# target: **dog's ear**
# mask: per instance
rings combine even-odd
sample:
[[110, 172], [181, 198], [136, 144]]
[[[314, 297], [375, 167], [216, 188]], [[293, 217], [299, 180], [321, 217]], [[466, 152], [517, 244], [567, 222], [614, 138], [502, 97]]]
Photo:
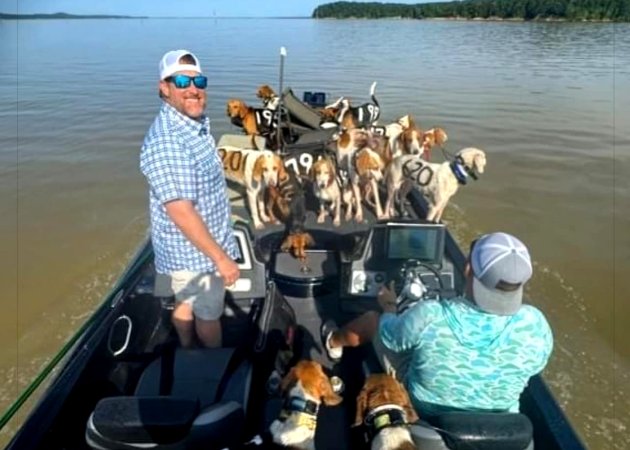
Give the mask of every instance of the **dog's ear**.
[[287, 179], [289, 175], [284, 165], [284, 162], [280, 156], [276, 155], [275, 154], [276, 161], [278, 165], [278, 183]]
[[389, 139], [386, 139], [384, 143], [383, 158], [386, 165], [388, 165], [388, 163], [392, 161], [393, 157], [392, 149], [390, 143]]
[[448, 140], [448, 136], [445, 131], [441, 128], [437, 127], [439, 128], [435, 128], [435, 138], [436, 142], [439, 146], [443, 146], [446, 142]]
[[323, 163], [327, 166], [329, 175], [329, 178], [327, 186], [328, 187], [332, 186], [336, 181], [336, 172], [335, 167], [333, 163], [329, 158], [325, 158]]
[[294, 366], [289, 372], [282, 380], [280, 386], [281, 392], [286, 393], [291, 387], [297, 383], [297, 381], [296, 370]]
[[264, 155], [259, 155], [254, 164], [252, 172], [252, 179], [257, 182], [260, 182], [262, 179], [262, 174], [264, 165], [263, 156]]
[[412, 404], [408, 393], [403, 384], [396, 380], [400, 388], [400, 392], [401, 398], [400, 405], [403, 409], [405, 411], [406, 417], [408, 423], [413, 423], [419, 420], [419, 418]]
[[249, 107], [248, 107], [244, 101], [240, 100], [239, 99], [238, 104], [239, 117], [244, 118], [248, 112]]
[[288, 252], [293, 246], [293, 235], [288, 235], [282, 243], [280, 248], [282, 252]]
[[480, 174], [484, 172], [486, 164], [486, 158], [484, 153], [480, 151], [477, 151], [474, 156], [473, 161], [474, 167], [476, 171]]
[[368, 390], [364, 388], [360, 392], [357, 398], [356, 412], [355, 419], [353, 426], [359, 426], [363, 423], [365, 416], [365, 412], [367, 408], [367, 404]]
[[322, 376], [320, 379], [320, 386], [319, 386], [323, 403], [330, 406], [335, 406], [342, 402], [343, 399], [337, 394], [333, 391], [332, 385], [329, 378], [322, 372]]
[[226, 104], [226, 115], [229, 117], [233, 117], [233, 112], [232, 112], [234, 108], [233, 104], [234, 100], [233, 99], [229, 99]]

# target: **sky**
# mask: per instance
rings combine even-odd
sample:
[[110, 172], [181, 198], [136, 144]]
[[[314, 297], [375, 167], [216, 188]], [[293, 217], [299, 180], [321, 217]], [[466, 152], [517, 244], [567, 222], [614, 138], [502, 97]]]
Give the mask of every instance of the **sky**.
[[[14, 14], [52, 13], [61, 12], [73, 14], [103, 14], [160, 17], [260, 17], [310, 17], [314, 9], [321, 4], [330, 3], [331, 0], [180, 0], [28, 0], [0, 0], [0, 12]], [[427, 0], [396, 0], [395, 3], [404, 3], [413, 4], [422, 3]]]

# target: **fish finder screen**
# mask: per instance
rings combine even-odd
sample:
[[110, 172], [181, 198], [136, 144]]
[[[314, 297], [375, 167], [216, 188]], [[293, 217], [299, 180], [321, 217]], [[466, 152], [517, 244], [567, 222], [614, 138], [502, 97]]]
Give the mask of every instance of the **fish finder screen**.
[[386, 254], [389, 259], [403, 259], [407, 260], [411, 259], [437, 266], [441, 266], [444, 250], [444, 241], [445, 231], [443, 227], [433, 226], [395, 226], [393, 227], [388, 227], [388, 232]]

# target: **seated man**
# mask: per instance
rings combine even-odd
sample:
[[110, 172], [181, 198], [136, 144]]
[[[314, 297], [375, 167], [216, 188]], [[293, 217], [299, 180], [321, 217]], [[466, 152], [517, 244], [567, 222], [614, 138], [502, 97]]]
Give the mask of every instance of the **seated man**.
[[340, 359], [344, 346], [355, 346], [372, 341], [387, 371], [392, 373], [404, 383], [419, 414], [424, 418], [448, 411], [518, 412], [520, 395], [531, 376], [540, 372], [545, 367], [553, 346], [552, 332], [542, 313], [531, 305], [522, 305], [523, 286], [533, 274], [529, 251], [519, 239], [504, 233], [492, 233], [474, 241], [465, 269], [466, 283], [465, 296], [441, 301], [420, 301], [401, 314], [396, 316], [395, 293], [384, 287], [377, 298], [384, 311], [381, 315], [373, 311], [368, 312], [337, 330], [330, 321], [322, 325], [322, 337], [330, 359]]

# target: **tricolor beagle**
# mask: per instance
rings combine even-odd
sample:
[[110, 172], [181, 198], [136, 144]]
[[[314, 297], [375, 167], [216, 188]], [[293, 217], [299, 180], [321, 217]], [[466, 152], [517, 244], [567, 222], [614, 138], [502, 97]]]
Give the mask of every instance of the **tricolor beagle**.
[[346, 97], [342, 97], [332, 104], [328, 106], [321, 111], [322, 119], [322, 123], [329, 122], [336, 122], [340, 127], [345, 129], [358, 128], [365, 128], [374, 125], [380, 116], [380, 107], [375, 95], [376, 82], [373, 82], [370, 89], [370, 95], [372, 99], [372, 103], [365, 103], [357, 107], [351, 106], [350, 102]]
[[342, 189], [340, 177], [338, 178], [334, 163], [329, 157], [322, 157], [313, 164], [310, 174], [313, 188], [313, 192], [319, 201], [319, 213], [317, 219], [317, 223], [323, 223], [328, 212], [332, 213], [334, 226], [340, 226], [340, 216], [342, 203], [346, 204], [347, 209], [351, 208], [351, 193], [349, 189]]

